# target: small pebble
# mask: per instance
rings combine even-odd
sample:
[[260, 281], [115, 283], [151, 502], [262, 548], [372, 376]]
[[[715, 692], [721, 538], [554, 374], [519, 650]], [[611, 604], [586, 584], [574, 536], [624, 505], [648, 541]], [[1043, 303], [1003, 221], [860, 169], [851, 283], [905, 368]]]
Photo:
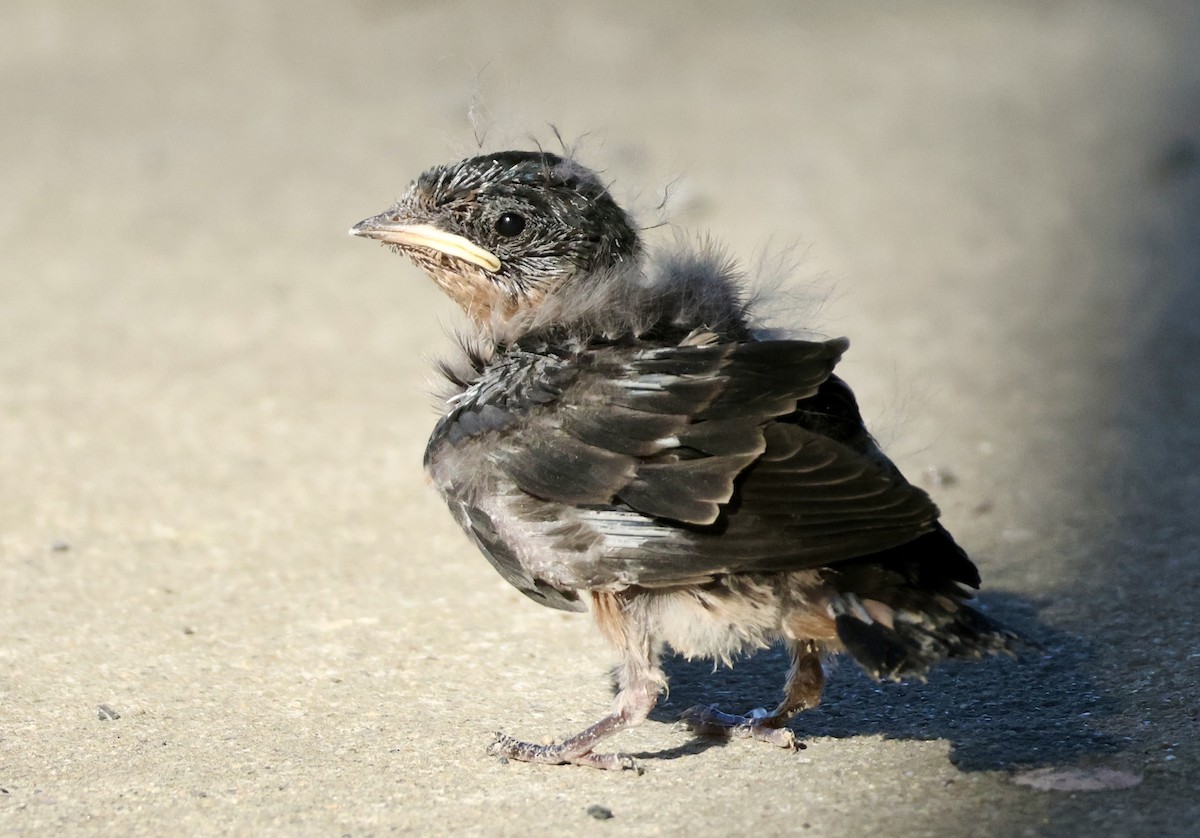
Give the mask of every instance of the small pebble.
[[99, 720], [105, 721], [121, 719], [120, 714], [110, 706], [106, 704], [101, 704], [96, 707]]
[[1159, 183], [1167, 182], [1185, 175], [1195, 169], [1200, 162], [1200, 151], [1194, 143], [1185, 138], [1180, 138], [1169, 145], [1163, 150], [1153, 165], [1151, 171], [1152, 178]]
[[933, 465], [928, 465], [923, 471], [923, 476], [926, 483], [931, 486], [936, 488], [941, 487], [949, 487], [958, 483], [958, 478], [952, 471], [945, 467]]
[[587, 814], [591, 817], [598, 820], [605, 820], [613, 818], [613, 812], [606, 807], [597, 804], [593, 804], [587, 807]]

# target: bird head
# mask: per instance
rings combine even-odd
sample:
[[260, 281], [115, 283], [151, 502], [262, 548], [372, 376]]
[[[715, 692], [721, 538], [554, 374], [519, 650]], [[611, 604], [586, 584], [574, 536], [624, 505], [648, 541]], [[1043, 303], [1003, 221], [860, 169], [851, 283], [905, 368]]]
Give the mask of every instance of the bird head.
[[632, 223], [594, 172], [569, 159], [545, 152], [504, 151], [427, 169], [408, 189], [402, 198], [385, 212], [357, 223], [349, 233], [386, 242], [422, 268], [472, 319], [481, 324], [498, 317], [504, 321], [540, 305], [546, 297], [570, 286], [573, 280], [609, 271], [639, 254], [640, 242]]

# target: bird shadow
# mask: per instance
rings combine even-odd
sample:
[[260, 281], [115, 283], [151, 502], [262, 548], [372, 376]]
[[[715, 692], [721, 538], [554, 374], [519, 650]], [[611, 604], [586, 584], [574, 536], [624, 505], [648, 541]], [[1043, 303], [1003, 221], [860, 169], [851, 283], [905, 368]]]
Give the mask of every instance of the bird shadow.
[[[824, 737], [838, 739], [870, 735], [893, 739], [951, 742], [949, 761], [964, 772], [1069, 763], [1118, 750], [1121, 743], [1103, 731], [1105, 719], [1120, 712], [1115, 699], [1101, 695], [1092, 676], [1099, 658], [1089, 639], [1054, 630], [1036, 619], [1036, 603], [1011, 594], [990, 593], [979, 608], [1036, 642], [1016, 660], [1000, 656], [979, 662], [946, 662], [934, 669], [926, 683], [875, 683], [844, 655], [829, 673], [821, 706], [798, 715], [790, 724], [799, 742]], [[744, 712], [755, 706], [775, 706], [790, 662], [783, 646], [775, 646], [737, 663], [736, 668], [713, 668], [712, 663], [671, 656], [663, 664], [672, 686], [649, 717], [658, 722], [675, 722], [689, 706], [715, 704], [728, 712]], [[729, 743], [726, 739], [697, 736], [679, 747], [641, 755], [645, 759], [675, 759]]]

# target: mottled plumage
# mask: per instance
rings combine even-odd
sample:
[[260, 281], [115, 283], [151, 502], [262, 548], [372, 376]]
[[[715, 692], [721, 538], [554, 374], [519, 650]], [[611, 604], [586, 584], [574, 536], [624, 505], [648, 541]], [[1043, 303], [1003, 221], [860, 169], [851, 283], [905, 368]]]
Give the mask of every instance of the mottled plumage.
[[975, 567], [938, 522], [938, 509], [926, 494], [908, 483], [867, 433], [851, 390], [832, 373], [848, 342], [777, 339], [756, 331], [733, 265], [709, 246], [646, 255], [634, 226], [595, 174], [569, 159], [542, 152], [501, 152], [430, 169], [388, 211], [360, 223], [350, 232], [385, 241], [413, 259], [465, 310], [475, 327], [459, 360], [442, 364], [453, 391], [426, 449], [425, 467], [459, 524], [503, 577], [541, 605], [580, 612], [590, 604], [600, 629], [621, 653], [620, 690], [611, 713], [592, 727], [556, 746], [538, 746], [499, 735], [492, 752], [529, 761], [627, 768], [633, 760], [592, 750], [598, 740], [644, 719], [666, 683], [658, 659], [665, 644], [684, 654], [724, 660], [783, 639], [794, 658], [782, 702], [774, 711], [734, 717], [712, 708], [694, 708], [684, 715], [696, 730], [795, 745], [787, 719], [819, 701], [823, 680], [820, 655], [846, 650], [875, 678], [922, 677], [939, 658], [972, 658], [1009, 649], [1016, 637], [965, 604], [979, 580]]

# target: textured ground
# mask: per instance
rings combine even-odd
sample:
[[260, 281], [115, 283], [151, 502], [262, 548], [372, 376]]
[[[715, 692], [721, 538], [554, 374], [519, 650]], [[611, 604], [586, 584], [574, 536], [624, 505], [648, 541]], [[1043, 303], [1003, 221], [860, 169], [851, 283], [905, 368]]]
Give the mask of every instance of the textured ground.
[[[1200, 13], [1189, 3], [911, 3], [868, 14], [832, 2], [605, 4], [419, 2], [79, 3], [46, 0], [0, 6], [0, 753], [0, 834], [577, 834], [1190, 835], [1197, 819], [1200, 542]], [[768, 652], [731, 672], [676, 660], [670, 701], [619, 744], [644, 757], [644, 776], [497, 763], [482, 752], [495, 728], [534, 738], [574, 731], [604, 712], [611, 658], [587, 620], [537, 608], [505, 585], [458, 533], [419, 473], [431, 411], [426, 357], [445, 345], [450, 305], [405, 262], [344, 234], [350, 224], [383, 208], [421, 168], [488, 146], [553, 142], [552, 121], [652, 224], [665, 187], [676, 182], [663, 212], [684, 228], [711, 231], [748, 261], [768, 242], [798, 264], [794, 285], [811, 284], [790, 318], [855, 342], [843, 367], [878, 434], [905, 470], [925, 483], [985, 573], [984, 607], [1045, 642], [1046, 656], [940, 669], [927, 685], [876, 687], [848, 664], [835, 672], [825, 706], [795, 723], [806, 751], [696, 741], [671, 723], [677, 711], [703, 699], [750, 707], [773, 699], [784, 663]], [[1041, 790], [1092, 783], [1107, 790]]]

